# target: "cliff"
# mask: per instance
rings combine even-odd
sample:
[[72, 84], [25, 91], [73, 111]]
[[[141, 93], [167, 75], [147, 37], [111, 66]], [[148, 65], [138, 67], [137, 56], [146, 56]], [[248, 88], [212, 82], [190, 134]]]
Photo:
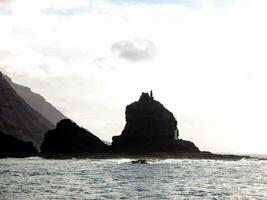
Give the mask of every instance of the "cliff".
[[93, 153], [100, 153], [107, 152], [108, 146], [104, 143], [97, 137], [85, 129], [80, 127], [75, 123], [69, 119], [65, 119], [60, 121], [57, 125], [56, 129], [51, 130], [45, 134], [44, 140], [41, 146], [41, 154], [49, 154], [53, 155], [60, 154], [70, 155], [70, 154]]
[[114, 136], [113, 139], [112, 146], [113, 150], [117, 151], [128, 152], [199, 152], [199, 150], [192, 142], [179, 139], [179, 132], [177, 126], [177, 122], [173, 114], [168, 110], [159, 102], [154, 99], [152, 92], [150, 95], [147, 93], [142, 93], [142, 94], [138, 101], [131, 104], [126, 107], [126, 123], [125, 127], [120, 136]]
[[27, 156], [35, 154], [37, 154], [37, 150], [34, 148], [32, 143], [30, 142], [24, 142], [19, 140], [12, 136], [6, 134], [0, 131], [0, 158], [8, 156], [8, 157], [12, 156], [13, 157]]
[[46, 99], [40, 95], [36, 93], [32, 92], [30, 88], [14, 83], [10, 78], [4, 75], [3, 75], [10, 85], [16, 92], [19, 96], [23, 98], [23, 100], [35, 110], [39, 112], [44, 117], [53, 124], [55, 125], [61, 120], [66, 118], [61, 112], [56, 109], [53, 105], [46, 101]]
[[0, 71], [0, 131], [7, 134], [12, 136], [20, 140], [27, 141], [31, 141], [35, 147], [39, 148], [43, 139], [44, 134], [50, 129], [54, 128], [54, 125], [44, 118], [40, 113], [36, 111], [27, 104], [14, 90], [9, 84], [6, 80]]

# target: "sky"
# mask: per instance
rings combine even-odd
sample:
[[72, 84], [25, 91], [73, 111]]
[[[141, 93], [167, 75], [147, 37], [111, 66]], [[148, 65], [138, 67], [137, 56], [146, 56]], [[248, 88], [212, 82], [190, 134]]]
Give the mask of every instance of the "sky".
[[215, 152], [244, 153], [267, 153], [267, 128], [266, 124], [267, 114], [267, 96], [266, 92], [267, 80], [267, 0], [168, 0], [164, 1], [134, 0], [7, 0], [0, 0], [0, 69], [17, 83], [27, 86], [43, 96], [64, 114], [102, 139], [110, 141], [113, 135], [120, 135], [125, 123], [125, 106], [139, 99], [141, 92], [153, 91], [154, 97], [176, 116], [180, 133], [180, 138], [193, 141], [200, 149]]

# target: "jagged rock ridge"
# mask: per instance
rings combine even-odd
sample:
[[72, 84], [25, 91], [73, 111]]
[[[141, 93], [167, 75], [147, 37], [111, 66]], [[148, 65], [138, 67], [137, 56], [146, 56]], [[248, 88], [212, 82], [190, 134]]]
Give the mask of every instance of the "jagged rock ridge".
[[41, 154], [66, 154], [87, 153], [100, 153], [107, 152], [108, 146], [104, 143], [97, 137], [85, 129], [80, 127], [75, 123], [69, 119], [65, 119], [60, 121], [57, 125], [56, 129], [51, 130], [46, 134], [44, 140], [41, 147]]
[[25, 102], [29, 105], [35, 110], [39, 112], [41, 114], [49, 121], [55, 125], [61, 120], [67, 118], [51, 104], [45, 100], [42, 96], [31, 91], [31, 89], [27, 87], [14, 83], [10, 78], [4, 75], [4, 78], [8, 81], [10, 85], [16, 92], [19, 96], [23, 98]]
[[119, 151], [125, 151], [152, 152], [199, 152], [199, 150], [192, 142], [179, 139], [179, 132], [177, 128], [177, 122], [175, 118], [172, 113], [165, 108], [162, 104], [154, 99], [152, 91], [151, 91], [150, 95], [147, 93], [143, 93], [138, 101], [131, 104], [126, 107], [126, 123], [125, 127], [120, 136], [113, 136], [112, 149]]
[[9, 135], [11, 135], [18, 139], [25, 141], [31, 141], [35, 147], [39, 148], [43, 139], [44, 134], [49, 130], [54, 128], [54, 125], [44, 118], [40, 113], [36, 111], [25, 102], [14, 90], [9, 84], [3, 76], [3, 75], [0, 71], [0, 131]]

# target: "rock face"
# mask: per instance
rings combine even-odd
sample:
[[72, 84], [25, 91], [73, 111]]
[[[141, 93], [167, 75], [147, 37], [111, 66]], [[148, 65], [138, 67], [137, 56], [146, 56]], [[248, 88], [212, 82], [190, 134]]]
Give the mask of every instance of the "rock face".
[[25, 155], [36, 154], [37, 152], [38, 151], [34, 148], [32, 143], [30, 142], [24, 142], [19, 140], [12, 136], [6, 134], [0, 131], [0, 157], [4, 157], [5, 155], [12, 156], [21, 156]]
[[20, 85], [17, 84], [12, 82], [12, 80], [8, 77], [4, 75], [4, 77], [8, 82], [10, 85], [16, 92], [19, 96], [23, 98], [23, 100], [35, 110], [39, 112], [44, 117], [53, 124], [55, 125], [61, 120], [66, 118], [63, 114], [56, 109], [53, 105], [48, 102], [41, 96], [40, 95], [33, 92], [32, 92], [30, 88]]
[[66, 154], [87, 153], [100, 153], [107, 152], [108, 146], [102, 142], [99, 138], [83, 128], [80, 127], [69, 119], [65, 119], [60, 121], [57, 125], [56, 129], [50, 131], [46, 133], [44, 140], [41, 147], [41, 154]]
[[35, 147], [39, 148], [43, 139], [44, 134], [49, 130], [54, 128], [54, 125], [46, 119], [39, 113], [32, 108], [16, 93], [3, 76], [3, 75], [0, 71], [0, 131], [7, 134], [12, 136], [20, 140], [27, 141], [31, 141]]
[[126, 123], [125, 127], [120, 136], [114, 136], [113, 139], [112, 147], [115, 151], [138, 152], [199, 152], [199, 149], [191, 142], [178, 139], [179, 133], [177, 126], [177, 122], [175, 118], [172, 113], [165, 108], [160, 102], [154, 100], [153, 95], [151, 90], [150, 96], [148, 93], [143, 93], [138, 101], [131, 104], [126, 107]]

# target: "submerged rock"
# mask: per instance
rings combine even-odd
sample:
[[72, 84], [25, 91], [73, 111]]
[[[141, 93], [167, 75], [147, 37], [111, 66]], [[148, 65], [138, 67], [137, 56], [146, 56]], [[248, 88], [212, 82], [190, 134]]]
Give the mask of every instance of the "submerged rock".
[[177, 126], [177, 122], [173, 114], [168, 110], [159, 102], [154, 99], [152, 92], [149, 94], [143, 92], [139, 100], [131, 104], [126, 107], [126, 123], [125, 127], [120, 136], [114, 136], [113, 139], [112, 147], [115, 151], [130, 152], [188, 152], [199, 152], [199, 150], [192, 142], [179, 139], [179, 132]]
[[131, 161], [131, 164], [148, 164], [147, 160], [141, 159], [139, 160], [135, 160]]
[[80, 127], [75, 123], [69, 119], [62, 119], [57, 125], [56, 129], [51, 130], [45, 134], [44, 140], [41, 146], [41, 154], [66, 154], [87, 153], [98, 153], [107, 152], [108, 146], [104, 143], [97, 137], [85, 129]]
[[33, 154], [37, 154], [37, 150], [36, 150], [31, 142], [24, 142], [15, 138], [15, 137], [8, 135], [0, 131], [0, 157], [11, 156], [13, 157], [14, 156], [16, 157], [29, 155]]

